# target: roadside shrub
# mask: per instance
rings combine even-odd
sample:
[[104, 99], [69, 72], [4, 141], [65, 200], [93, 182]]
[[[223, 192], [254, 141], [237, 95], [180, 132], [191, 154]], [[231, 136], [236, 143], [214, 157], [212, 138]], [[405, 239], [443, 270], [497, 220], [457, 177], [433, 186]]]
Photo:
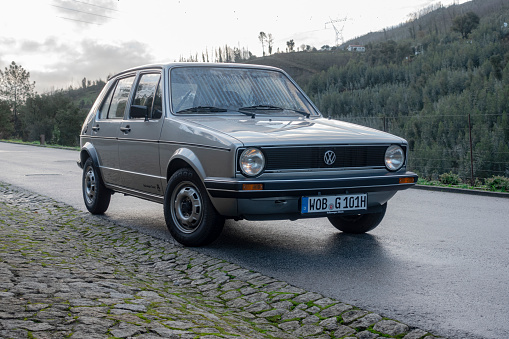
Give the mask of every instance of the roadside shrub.
[[485, 180], [485, 182], [486, 186], [488, 186], [490, 190], [495, 191], [499, 191], [497, 190], [504, 191], [509, 191], [509, 178], [508, 178], [501, 176], [494, 176]]
[[459, 176], [459, 175], [449, 172], [450, 173], [445, 173], [439, 176], [439, 180], [442, 184], [449, 185], [457, 185], [462, 182]]
[[474, 181], [473, 187], [480, 187], [484, 186], [483, 181], [483, 180], [479, 178], [475, 178]]

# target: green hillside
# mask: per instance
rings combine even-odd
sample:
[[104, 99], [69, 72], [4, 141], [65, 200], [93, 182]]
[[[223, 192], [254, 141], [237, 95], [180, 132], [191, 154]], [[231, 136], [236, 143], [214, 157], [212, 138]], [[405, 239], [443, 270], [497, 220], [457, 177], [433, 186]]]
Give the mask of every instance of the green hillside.
[[90, 109], [95, 101], [100, 92], [103, 88], [106, 83], [102, 81], [98, 81], [94, 84], [84, 88], [72, 89], [66, 91], [67, 94], [74, 104], [75, 104], [81, 108], [86, 109]]
[[[442, 173], [451, 172], [458, 174], [465, 180], [472, 177], [485, 178], [495, 175], [509, 176], [509, 26], [509, 1], [473, 1], [460, 6], [440, 7], [416, 17], [414, 21], [383, 32], [358, 38], [355, 42], [368, 41], [365, 53], [344, 51], [282, 54], [252, 61], [257, 63], [282, 67], [295, 77], [300, 85], [317, 105], [324, 115], [388, 131], [406, 138], [410, 144], [410, 167], [426, 178], [435, 179]], [[473, 18], [477, 18], [479, 23], [467, 22]], [[467, 33], [468, 24], [473, 24]], [[385, 39], [390, 36], [396, 39]]]
[[257, 64], [271, 66], [280, 68], [284, 70], [300, 84], [305, 84], [316, 74], [325, 71], [334, 66], [346, 66], [351, 58], [351, 54], [340, 51], [335, 52], [315, 51], [311, 51], [309, 52], [301, 52], [283, 53], [275, 54], [261, 58], [258, 58], [247, 61], [247, 63]]

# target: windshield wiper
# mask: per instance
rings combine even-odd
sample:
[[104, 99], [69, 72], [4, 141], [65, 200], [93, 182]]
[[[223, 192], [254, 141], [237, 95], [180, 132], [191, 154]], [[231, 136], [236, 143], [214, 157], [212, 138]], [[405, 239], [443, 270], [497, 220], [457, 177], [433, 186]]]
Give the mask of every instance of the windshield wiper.
[[253, 105], [255, 106], [251, 106], [243, 107], [239, 108], [239, 111], [244, 110], [259, 110], [268, 111], [281, 110], [285, 110], [285, 109], [280, 107], [269, 105]]
[[239, 112], [247, 114], [250, 112], [242, 112], [245, 111], [259, 110], [264, 111], [279, 111], [288, 110], [303, 115], [307, 118], [311, 117], [310, 116], [310, 113], [303, 111], [298, 110], [289, 108], [284, 108], [276, 106], [268, 105], [257, 105], [253, 106], [245, 107], [238, 108]]
[[254, 106], [241, 107], [237, 109], [239, 112], [250, 116], [254, 119], [256, 115], [253, 111], [270, 111], [283, 110], [285, 109], [276, 106], [266, 105], [256, 105]]
[[178, 111], [177, 113], [210, 113], [227, 112], [227, 110], [228, 109], [211, 106], [197, 106]]
[[307, 118], [310, 118], [310, 113], [303, 111], [292, 109], [288, 109], [296, 113], [303, 115]]

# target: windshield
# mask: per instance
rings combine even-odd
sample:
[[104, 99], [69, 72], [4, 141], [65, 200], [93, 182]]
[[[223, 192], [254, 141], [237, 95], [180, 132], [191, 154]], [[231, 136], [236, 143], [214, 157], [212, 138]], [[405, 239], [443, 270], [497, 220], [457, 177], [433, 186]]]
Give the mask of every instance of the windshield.
[[237, 68], [203, 67], [179, 67], [171, 70], [171, 100], [173, 112], [183, 114], [223, 114], [227, 113], [251, 115], [253, 117], [258, 114], [283, 115], [317, 115], [310, 103], [288, 78], [283, 73], [276, 71], [255, 69]]

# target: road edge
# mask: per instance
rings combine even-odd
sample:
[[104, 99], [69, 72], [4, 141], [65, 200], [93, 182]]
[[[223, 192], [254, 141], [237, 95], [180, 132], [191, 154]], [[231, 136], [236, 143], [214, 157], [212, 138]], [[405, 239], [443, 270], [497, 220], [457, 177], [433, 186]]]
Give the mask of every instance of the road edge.
[[480, 196], [484, 196], [502, 198], [509, 198], [509, 193], [478, 190], [467, 189], [448, 187], [434, 186], [420, 185], [416, 185], [411, 188], [416, 189], [442, 192], [462, 194], [467, 194]]
[[[465, 194], [469, 194], [473, 195], [494, 197], [503, 198], [509, 198], [509, 193], [488, 191], [482, 190], [478, 190], [458, 188], [438, 186], [422, 185], [416, 185], [411, 188], [417, 189], [443, 192]], [[79, 149], [74, 148], [70, 147], [58, 146], [45, 145], [27, 144], [15, 142], [7, 140], [0, 140], [0, 143], [6, 143], [22, 145], [40, 147], [45, 148], [43, 147], [57, 149], [70, 150], [79, 152]]]

